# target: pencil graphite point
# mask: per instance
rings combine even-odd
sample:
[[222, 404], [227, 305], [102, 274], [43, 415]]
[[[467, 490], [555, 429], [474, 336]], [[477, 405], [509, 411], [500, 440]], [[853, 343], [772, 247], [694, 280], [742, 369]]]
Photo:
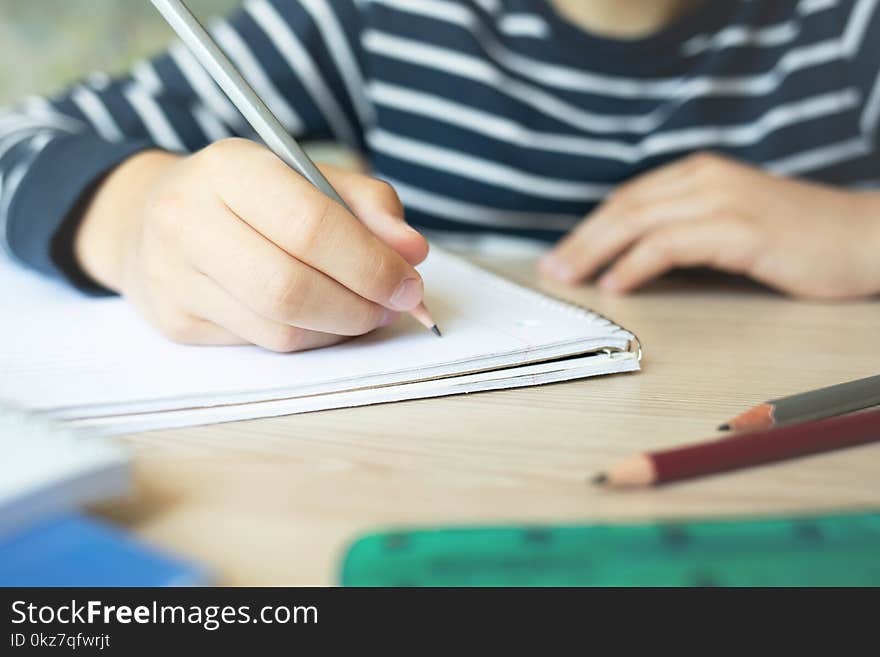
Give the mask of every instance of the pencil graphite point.
[[591, 482], [595, 485], [605, 485], [608, 481], [608, 477], [606, 473], [600, 473], [592, 478]]
[[411, 311], [410, 311], [414, 318], [437, 337], [443, 337], [435, 321], [431, 316], [428, 310], [423, 303]]
[[731, 429], [731, 425], [726, 423], [721, 425], [716, 429], [719, 431], [730, 431]]

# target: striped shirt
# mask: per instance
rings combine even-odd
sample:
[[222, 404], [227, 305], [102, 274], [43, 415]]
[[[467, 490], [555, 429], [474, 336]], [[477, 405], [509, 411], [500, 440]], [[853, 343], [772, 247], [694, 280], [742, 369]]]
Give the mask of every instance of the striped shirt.
[[[657, 34], [630, 41], [607, 39], [585, 32], [556, 13], [550, 0], [249, 0], [237, 14], [211, 25], [212, 33], [290, 132], [301, 140], [334, 139], [365, 152], [377, 176], [394, 184], [414, 225], [443, 230], [498, 232], [553, 239], [571, 228], [618, 184], [642, 172], [697, 151], [712, 150], [773, 171], [853, 188], [880, 186], [880, 0], [710, 0]], [[176, 43], [162, 56], [139, 63], [120, 79], [95, 73], [53, 99], [29, 98], [0, 115], [0, 241], [11, 255], [39, 271], [63, 276], [70, 231], [62, 229], [80, 199], [110, 168], [137, 151], [153, 147], [187, 153], [230, 135], [251, 136], [242, 118], [182, 45]]]

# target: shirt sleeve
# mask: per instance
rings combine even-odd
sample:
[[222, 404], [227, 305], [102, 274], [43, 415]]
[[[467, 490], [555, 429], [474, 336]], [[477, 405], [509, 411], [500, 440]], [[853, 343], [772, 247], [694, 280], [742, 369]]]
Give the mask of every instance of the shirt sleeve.
[[[75, 210], [89, 192], [112, 168], [137, 152], [157, 148], [187, 154], [228, 136], [253, 136], [245, 121], [184, 46], [176, 41], [160, 56], [137, 63], [127, 74], [114, 78], [96, 72], [53, 98], [31, 98], [0, 113], [0, 243], [7, 254], [26, 266], [55, 277], [61, 277], [84, 289], [90, 288], [71, 267], [70, 222], [76, 220]], [[302, 140], [333, 139], [362, 149], [364, 131], [373, 118], [363, 82], [363, 58], [360, 46], [361, 19], [357, 0], [251, 0], [230, 18], [209, 23], [210, 32], [291, 134]]]
[[862, 94], [863, 102], [861, 108], [861, 127], [864, 134], [871, 139], [876, 151], [880, 153], [880, 0], [855, 0], [844, 4], [850, 8], [842, 39], [853, 69], [856, 82]]

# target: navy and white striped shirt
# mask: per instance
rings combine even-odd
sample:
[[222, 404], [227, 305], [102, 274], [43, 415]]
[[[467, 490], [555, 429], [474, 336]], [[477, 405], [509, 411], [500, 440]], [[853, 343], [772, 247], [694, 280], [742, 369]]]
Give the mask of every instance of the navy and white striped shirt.
[[[213, 34], [293, 135], [303, 140], [332, 138], [366, 153], [376, 174], [396, 186], [412, 223], [430, 228], [500, 232], [554, 239], [571, 228], [616, 185], [644, 171], [699, 150], [714, 150], [778, 173], [854, 187], [876, 187], [880, 178], [880, 0], [711, 0], [656, 35], [628, 42], [591, 36], [554, 12], [550, 0], [251, 0], [232, 18], [212, 24]], [[0, 116], [0, 240], [11, 254], [33, 268], [59, 275], [59, 228], [87, 189], [113, 166], [139, 150], [156, 147], [187, 153], [228, 135], [250, 135], [243, 120], [181, 44], [175, 44], [161, 57], [138, 64], [119, 80], [96, 73], [52, 100], [30, 98]]]

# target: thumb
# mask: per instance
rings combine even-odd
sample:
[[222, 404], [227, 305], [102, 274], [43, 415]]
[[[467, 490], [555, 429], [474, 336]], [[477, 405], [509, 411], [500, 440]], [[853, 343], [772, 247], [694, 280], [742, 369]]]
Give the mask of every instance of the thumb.
[[391, 185], [383, 181], [360, 174], [329, 166], [320, 166], [322, 171], [358, 219], [363, 223], [383, 242], [396, 251], [410, 264], [414, 266], [422, 262], [427, 256], [429, 247], [426, 239], [406, 222], [404, 215], [404, 208], [396, 192]]

